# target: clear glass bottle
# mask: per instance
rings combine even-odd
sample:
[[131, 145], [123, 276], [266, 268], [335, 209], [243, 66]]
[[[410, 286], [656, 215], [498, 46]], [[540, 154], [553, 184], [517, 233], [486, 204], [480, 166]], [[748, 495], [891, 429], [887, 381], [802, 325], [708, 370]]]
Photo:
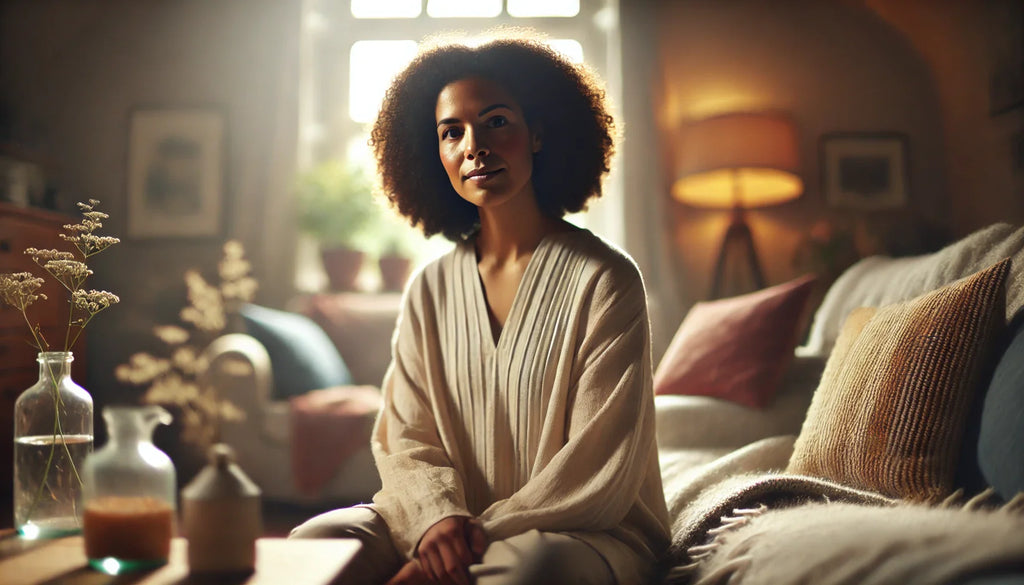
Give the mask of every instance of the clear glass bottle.
[[84, 542], [89, 563], [93, 568], [112, 574], [158, 566], [167, 563], [171, 540], [175, 530], [176, 488], [175, 468], [169, 457], [152, 443], [152, 434], [157, 424], [171, 424], [171, 415], [159, 405], [141, 406], [111, 406], [103, 408], [103, 417], [108, 429], [108, 442], [86, 460], [83, 472], [84, 488]]
[[57, 537], [80, 532], [82, 525], [81, 496], [82, 483], [80, 474], [84, 460], [93, 450], [93, 402], [89, 393], [71, 379], [72, 352], [40, 352], [37, 359], [40, 365], [38, 381], [19, 396], [14, 407], [14, 513], [15, 527], [21, 536], [28, 539]]

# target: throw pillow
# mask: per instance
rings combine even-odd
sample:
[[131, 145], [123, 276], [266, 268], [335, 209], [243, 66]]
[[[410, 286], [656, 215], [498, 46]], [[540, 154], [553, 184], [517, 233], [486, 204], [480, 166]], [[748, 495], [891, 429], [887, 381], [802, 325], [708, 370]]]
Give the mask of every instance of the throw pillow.
[[892, 497], [932, 501], [943, 497], [952, 491], [954, 472], [970, 400], [1000, 326], [1004, 323], [1005, 282], [1010, 260], [1005, 260], [992, 267], [911, 300], [872, 310], [855, 310], [846, 321], [816, 391], [787, 469], [791, 473], [812, 475]]
[[776, 394], [782, 377], [791, 362], [799, 331], [816, 276], [805, 276], [789, 282], [737, 297], [698, 303], [690, 310], [670, 344], [655, 373], [654, 384], [656, 394], [675, 394], [712, 396], [754, 408], [766, 408]]
[[247, 333], [262, 343], [266, 349], [270, 358], [274, 384], [272, 399], [280, 400], [299, 395], [311, 390], [351, 384], [352, 380], [348, 369], [333, 343], [320, 326], [306, 316], [247, 303], [240, 311], [246, 326]]
[[992, 486], [1001, 497], [1008, 500], [1018, 493], [1024, 491], [1024, 403], [1024, 312], [1016, 318], [1009, 342], [996, 366], [990, 383], [984, 396], [976, 452], [977, 462], [986, 485]]

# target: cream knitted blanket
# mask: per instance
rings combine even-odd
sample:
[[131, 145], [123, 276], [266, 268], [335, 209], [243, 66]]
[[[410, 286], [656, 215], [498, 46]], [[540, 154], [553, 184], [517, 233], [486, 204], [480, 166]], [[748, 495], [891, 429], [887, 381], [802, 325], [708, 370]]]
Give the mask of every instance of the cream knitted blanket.
[[782, 583], [813, 583], [817, 585], [935, 585], [961, 583], [972, 577], [1012, 575], [1016, 583], [1024, 574], [1024, 517], [1010, 509], [986, 510], [932, 507], [908, 504], [883, 507], [832, 502], [807, 504], [799, 507], [767, 511], [739, 517], [734, 527], [717, 534], [717, 548], [694, 574], [694, 585], [742, 584], [747, 585], [776, 585]]
[[695, 585], [806, 583], [821, 585], [907, 584], [938, 585], [968, 574], [1018, 570], [1024, 565], [1024, 498], [1019, 497], [999, 509], [983, 509], [986, 493], [963, 504], [955, 496], [938, 506], [904, 503], [816, 478], [769, 473], [737, 475], [708, 487], [675, 518], [669, 562], [672, 566], [662, 583]]
[[1024, 228], [1004, 223], [997, 223], [977, 231], [933, 254], [902, 258], [875, 256], [863, 259], [847, 270], [830, 288], [815, 315], [809, 337], [805, 345], [797, 349], [797, 354], [805, 356], [827, 356], [834, 344], [845, 318], [853, 309], [863, 306], [878, 307], [912, 298], [984, 269], [1007, 257], [1012, 258], [1013, 265], [1007, 282], [1006, 311], [1007, 322], [1024, 304]]

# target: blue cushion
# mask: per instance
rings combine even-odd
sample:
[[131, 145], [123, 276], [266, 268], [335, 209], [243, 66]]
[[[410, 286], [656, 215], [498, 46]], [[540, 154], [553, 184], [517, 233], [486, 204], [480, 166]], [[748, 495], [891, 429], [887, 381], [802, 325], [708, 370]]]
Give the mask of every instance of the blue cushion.
[[986, 482], [990, 485], [1005, 499], [1009, 499], [1019, 492], [1024, 491], [1024, 420], [1024, 315], [1018, 315], [1009, 331], [1009, 342], [996, 365], [989, 385], [984, 395], [977, 446], [978, 464]]
[[262, 343], [268, 352], [272, 366], [274, 386], [272, 398], [279, 400], [302, 394], [311, 390], [352, 383], [351, 375], [336, 347], [320, 326], [310, 319], [300, 314], [277, 310], [247, 303], [240, 311], [246, 325], [247, 333]]

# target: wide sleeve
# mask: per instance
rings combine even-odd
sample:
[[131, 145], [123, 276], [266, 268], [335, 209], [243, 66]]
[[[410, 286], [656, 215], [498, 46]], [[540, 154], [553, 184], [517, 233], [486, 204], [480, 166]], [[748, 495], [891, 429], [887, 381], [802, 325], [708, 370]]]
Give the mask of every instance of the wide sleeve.
[[571, 387], [567, 391], [567, 406], [564, 444], [543, 468], [538, 471], [512, 496], [494, 503], [481, 516], [490, 538], [503, 538], [534, 528], [544, 531], [602, 531], [618, 526], [637, 501], [641, 487], [652, 469], [652, 457], [656, 457], [650, 336], [645, 294], [640, 276], [633, 264], [604, 269], [582, 303], [580, 326], [583, 335], [576, 344]]
[[407, 558], [411, 558], [419, 541], [426, 530], [439, 520], [452, 515], [470, 516], [466, 506], [462, 481], [450, 460], [441, 440], [429, 391], [427, 365], [430, 353], [430, 330], [433, 312], [422, 281], [414, 281], [407, 291], [407, 295], [392, 341], [393, 359], [382, 384], [383, 403], [375, 424], [371, 440], [371, 446], [383, 487], [374, 497], [374, 508], [386, 522], [397, 550]]

